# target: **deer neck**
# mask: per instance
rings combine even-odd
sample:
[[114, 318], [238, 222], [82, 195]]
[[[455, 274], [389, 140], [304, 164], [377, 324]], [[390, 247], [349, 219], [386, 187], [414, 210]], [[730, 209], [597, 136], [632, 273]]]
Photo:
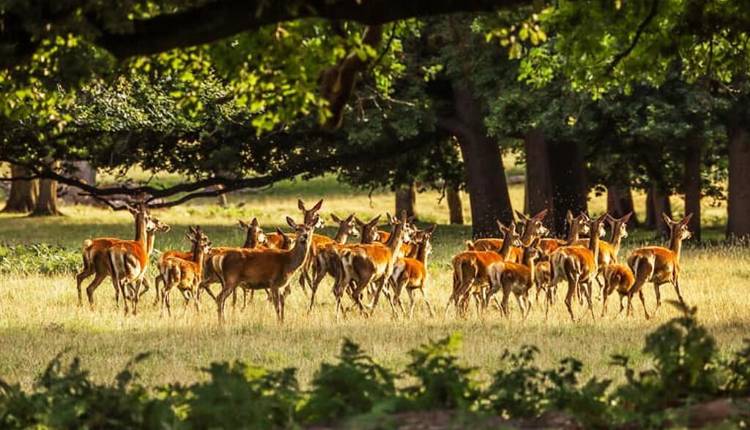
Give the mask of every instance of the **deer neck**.
[[245, 241], [243, 245], [243, 248], [248, 248], [253, 249], [257, 247], [258, 245], [258, 239], [257, 234], [255, 234], [252, 230], [248, 230], [247, 236]]
[[600, 242], [599, 235], [599, 226], [597, 225], [595, 231], [593, 228], [589, 240], [589, 245], [588, 249], [592, 252], [595, 269], [598, 270], [599, 240]]
[[153, 250], [154, 246], [155, 238], [156, 234], [156, 230], [154, 230], [147, 233], [145, 240], [141, 243], [149, 256], [150, 256]]
[[569, 229], [568, 234], [566, 238], [566, 243], [567, 245], [571, 245], [575, 243], [579, 238], [580, 230], [577, 222], [575, 220], [571, 225]]
[[613, 234], [612, 232], [611, 242], [613, 253], [616, 258], [619, 253], [619, 251], [622, 239], [622, 235], [620, 233], [621, 227], [621, 223], [616, 223], [614, 227]]
[[291, 254], [291, 259], [289, 262], [289, 268], [291, 272], [296, 271], [299, 267], [303, 265], [306, 259], [311, 247], [312, 243], [312, 232], [309, 236], [306, 242], [305, 246], [301, 246], [299, 240], [301, 236], [298, 232], [293, 248], [289, 251]]
[[512, 236], [514, 235], [506, 233], [504, 237], [500, 248], [498, 252], [502, 257], [503, 259], [507, 259], [507, 258], [510, 253], [510, 251], [512, 243]]
[[197, 248], [194, 254], [194, 258], [193, 260], [196, 264], [197, 266], [199, 271], [201, 271], [205, 260], [206, 251], [204, 247], [200, 246], [197, 246]]
[[147, 241], [147, 236], [145, 215], [140, 212], [136, 215], [135, 222], [135, 241], [140, 243], [146, 249]]
[[419, 261], [426, 267], [427, 255], [427, 243], [428, 242], [425, 241], [421, 242], [417, 249], [417, 253], [416, 258]]
[[390, 249], [392, 253], [396, 254], [395, 253], [400, 247], [403, 241], [403, 237], [402, 233], [403, 229], [403, 224], [399, 223], [394, 226], [394, 227], [385, 245]]
[[336, 233], [336, 234], [333, 238], [335, 242], [342, 244], [346, 242], [348, 238], [348, 235], [349, 227], [339, 226], [339, 228]]
[[670, 236], [669, 248], [674, 254], [677, 261], [679, 261], [681, 253], [681, 249], [682, 241], [681, 235], [677, 234], [673, 231]]

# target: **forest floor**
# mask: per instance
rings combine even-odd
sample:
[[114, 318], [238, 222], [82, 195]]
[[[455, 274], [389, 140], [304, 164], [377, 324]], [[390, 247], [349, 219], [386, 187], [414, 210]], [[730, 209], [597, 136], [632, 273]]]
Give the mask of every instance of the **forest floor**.
[[[539, 305], [525, 322], [511, 299], [512, 316], [507, 320], [492, 308], [482, 320], [473, 315], [463, 320], [451, 312], [444, 319], [443, 312], [451, 287], [450, 259], [471, 235], [469, 226], [447, 226], [447, 206], [436, 191], [419, 194], [417, 205], [421, 222], [438, 224], [429, 265], [432, 282], [427, 293], [438, 315], [430, 319], [424, 307], [418, 306], [413, 320], [393, 319], [385, 300], [370, 319], [351, 313], [345, 321], [335, 322], [330, 279], [323, 282], [313, 311], [307, 315], [308, 298], [295, 281], [292, 294], [287, 299], [287, 320], [281, 325], [276, 322], [274, 311], [261, 292], [244, 310], [239, 306], [230, 312], [224, 328], [217, 325], [215, 304], [205, 295], [200, 313], [191, 308], [186, 312], [175, 294], [172, 317], [161, 316], [151, 291], [144, 296], [137, 316], [125, 316], [115, 306], [111, 283], [106, 280], [96, 292], [96, 308], [78, 307], [74, 273], [47, 276], [26, 268], [23, 272], [10, 269], [0, 273], [0, 378], [28, 386], [54, 356], [63, 351], [66, 357], [78, 356], [95, 379], [110, 381], [127, 362], [142, 351], [155, 353], [136, 367], [141, 381], [147, 385], [192, 381], [205, 378], [200, 369], [212, 361], [240, 360], [270, 368], [297, 367], [302, 384], [307, 384], [322, 361], [334, 361], [344, 336], [357, 342], [380, 363], [390, 368], [402, 368], [409, 360], [408, 351], [422, 343], [457, 331], [463, 335], [462, 359], [486, 377], [502, 365], [502, 353], [531, 343], [540, 349], [538, 364], [546, 368], [571, 355], [585, 363], [583, 375], [623, 380], [620, 369], [609, 365], [611, 354], [629, 354], [635, 367], [646, 366], [641, 351], [645, 335], [678, 312], [665, 305], [653, 319], [645, 321], [640, 303], [635, 303], [635, 317], [617, 316], [617, 297], [612, 298], [607, 316], [600, 319], [601, 301], [595, 303], [596, 320], [588, 317], [572, 324], [560, 299], [546, 321]], [[299, 196], [309, 204], [324, 197], [323, 214], [328, 220], [330, 212], [342, 216], [353, 212], [363, 219], [393, 210], [393, 194], [384, 192], [369, 194], [337, 184], [332, 177], [306, 182], [285, 183], [263, 192], [232, 195], [226, 208], [220, 207], [212, 200], [154, 212], [157, 217], [173, 226], [170, 232], [156, 239], [157, 250], [188, 248], [184, 235], [188, 225], [200, 224], [215, 245], [241, 245], [244, 233], [237, 227], [237, 220], [257, 217], [267, 232], [283, 225], [284, 215], [299, 217], [296, 201]], [[707, 207], [703, 218], [708, 227], [703, 236], [715, 241], [699, 245], [686, 242], [681, 267], [682, 292], [687, 302], [698, 307], [698, 316], [726, 352], [737, 349], [750, 331], [750, 250], [720, 243], [720, 225], [725, 208]], [[0, 214], [0, 244], [49, 243], [77, 252], [85, 238], [101, 236], [133, 237], [131, 215], [82, 206], [62, 206], [65, 216], [45, 218]], [[656, 243], [648, 232], [635, 232], [624, 243], [621, 258], [640, 243]], [[522, 208], [523, 185], [512, 186], [513, 207]], [[601, 212], [605, 205], [603, 197], [591, 196], [591, 213]], [[653, 287], [645, 287], [648, 310], [655, 308]], [[662, 288], [665, 299], [677, 298], [671, 286]], [[636, 195], [637, 208], [642, 209], [643, 195]], [[680, 213], [681, 200], [674, 199], [675, 212]], [[577, 314], [584, 315], [584, 307], [576, 305]], [[332, 234], [330, 224], [322, 233]], [[468, 199], [464, 203], [468, 223]]]

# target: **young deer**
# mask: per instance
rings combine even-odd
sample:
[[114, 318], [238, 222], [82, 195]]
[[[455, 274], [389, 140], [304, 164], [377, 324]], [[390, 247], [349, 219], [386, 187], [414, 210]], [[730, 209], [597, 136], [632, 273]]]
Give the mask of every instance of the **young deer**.
[[490, 288], [488, 294], [489, 298], [502, 289], [503, 295], [502, 302], [500, 306], [503, 314], [509, 318], [508, 299], [512, 292], [516, 299], [524, 320], [531, 311], [531, 303], [528, 297], [529, 290], [535, 285], [535, 262], [543, 254], [539, 248], [539, 238], [536, 238], [532, 244], [524, 248], [522, 263], [518, 263], [502, 261], [494, 263], [490, 266], [489, 271]]
[[[612, 229], [610, 242], [599, 240], [599, 255], [598, 259], [599, 271], [597, 275], [597, 282], [599, 275], [603, 275], [603, 270], [607, 265], [619, 262], [617, 261], [622, 239], [628, 238], [627, 223], [632, 215], [632, 211], [626, 215], [620, 218], [614, 218], [608, 214], [606, 220], [610, 225]], [[584, 246], [588, 244], [588, 239], [579, 239], [575, 244]], [[600, 293], [604, 292], [604, 284], [600, 282]]]
[[[488, 269], [491, 264], [503, 260], [508, 257], [511, 247], [520, 239], [516, 231], [516, 222], [511, 223], [510, 228], [497, 221], [498, 226], [504, 237], [499, 249], [491, 251], [464, 251], [454, 256], [452, 260], [453, 276], [452, 294], [445, 308], [444, 313], [446, 316], [452, 302], [460, 314], [464, 312], [473, 289], [473, 293], [478, 314], [481, 308], [486, 305], [483, 295], [483, 289], [489, 283], [488, 274]], [[468, 244], [471, 248], [474, 245]]]
[[186, 302], [186, 309], [191, 299], [197, 311], [199, 310], [199, 304], [197, 298], [197, 290], [203, 274], [204, 261], [210, 246], [210, 242], [199, 226], [190, 230], [191, 234], [185, 235], [192, 244], [193, 252], [190, 259], [185, 259], [174, 256], [165, 258], [164, 265], [165, 283], [162, 298], [162, 312], [165, 306], [170, 317], [171, 315], [170, 290], [176, 287], [182, 294]]
[[693, 214], [688, 214], [683, 220], [676, 222], [666, 215], [662, 215], [670, 230], [669, 248], [650, 246], [639, 248], [633, 251], [627, 259], [627, 263], [634, 273], [635, 279], [634, 291], [638, 292], [646, 282], [653, 282], [657, 302], [654, 314], [658, 311], [661, 304], [661, 300], [659, 288], [662, 284], [671, 283], [674, 287], [680, 302], [685, 304], [679, 288], [679, 263], [681, 252], [682, 241], [690, 238], [691, 234], [687, 226]]
[[[81, 286], [83, 281], [95, 273], [95, 277], [86, 289], [89, 304], [92, 308], [94, 304], [93, 294], [96, 289], [106, 277], [111, 275], [109, 258], [107, 252], [114, 245], [124, 241], [123, 239], [113, 238], [98, 238], [84, 240], [82, 249], [83, 270], [76, 275], [79, 307], [82, 305], [82, 293]], [[146, 204], [140, 203], [135, 208], [127, 204], [125, 206], [134, 217], [135, 225], [135, 241], [141, 244], [146, 250], [149, 240], [149, 235], [158, 230], [167, 231], [169, 227], [150, 216]], [[119, 303], [120, 290], [113, 280], [116, 301]], [[146, 282], [146, 290], [149, 284]]]
[[431, 243], [431, 238], [436, 226], [434, 224], [425, 230], [414, 233], [417, 237], [413, 242], [416, 249], [416, 256], [413, 258], [409, 257], [399, 258], [396, 263], [391, 278], [393, 285], [393, 299], [398, 305], [402, 313], [405, 313], [400, 297], [403, 290], [405, 288], [410, 300], [409, 319], [412, 318], [415, 306], [414, 291], [419, 290], [425, 303], [431, 318], [434, 314], [432, 308], [427, 298], [425, 291], [428, 285], [427, 258], [431, 252], [432, 248]]
[[252, 290], [269, 289], [279, 322], [283, 322], [285, 298], [289, 291], [289, 285], [292, 278], [302, 267], [308, 257], [312, 244], [313, 231], [318, 221], [317, 217], [312, 219], [310, 225], [304, 224], [297, 225], [291, 218], [287, 216], [287, 222], [295, 231], [295, 238], [294, 245], [291, 250], [268, 249], [233, 249], [221, 254], [210, 258], [209, 263], [221, 281], [222, 289], [216, 299], [217, 303], [218, 319], [220, 323], [224, 323], [224, 307], [226, 299], [238, 286]]
[[[149, 221], [145, 227], [145, 235], [139, 235], [143, 239], [130, 241], [123, 240], [113, 243], [106, 252], [109, 274], [112, 278], [113, 284], [122, 294], [125, 314], [129, 314], [128, 300], [132, 301], [133, 315], [137, 314], [137, 306], [140, 295], [139, 291], [141, 284], [145, 285], [144, 293], [148, 290], [149, 284], [145, 275], [147, 271], [150, 256], [153, 250], [156, 232], [165, 232], [169, 230], [169, 226], [160, 222], [153, 217], [149, 217]], [[93, 303], [92, 290], [89, 296], [89, 302]]]
[[[544, 254], [549, 255], [561, 246], [566, 246], [578, 244], [580, 234], [587, 234], [589, 228], [588, 224], [590, 220], [586, 214], [582, 213], [575, 217], [573, 216], [571, 211], [569, 209], [566, 214], [566, 220], [568, 227], [567, 238], [563, 240], [555, 238], [542, 238], [540, 242], [540, 248]], [[586, 242], [581, 245], [586, 246], [588, 243], [588, 239], [582, 239]]]
[[343, 248], [339, 251], [342, 271], [341, 276], [337, 281], [333, 291], [336, 298], [336, 317], [338, 321], [341, 304], [341, 299], [345, 291], [350, 290], [352, 297], [360, 310], [365, 311], [361, 299], [362, 293], [372, 283], [376, 286], [371, 304], [367, 305], [371, 312], [375, 309], [381, 292], [391, 275], [398, 256], [398, 251], [403, 241], [405, 233], [406, 218], [405, 211], [395, 225], [387, 243], [358, 244]]
[[311, 295], [308, 313], [312, 310], [315, 300], [315, 296], [320, 283], [329, 273], [335, 280], [338, 267], [338, 249], [341, 245], [345, 244], [349, 236], [358, 237], [359, 233], [355, 219], [354, 213], [342, 220], [333, 213], [331, 216], [334, 222], [338, 223], [338, 229], [334, 238], [334, 242], [323, 245], [317, 249], [317, 255], [314, 256], [313, 263], [313, 279], [311, 285]]
[[[542, 221], [546, 215], [547, 209], [541, 211], [532, 217], [530, 217], [516, 210], [516, 214], [524, 225], [523, 233], [520, 239], [521, 245], [525, 247], [529, 245], [535, 237], [543, 236], [549, 233], [549, 230], [544, 226]], [[494, 251], [501, 248], [503, 239], [499, 238], [482, 238], [466, 244], [472, 246], [472, 250], [481, 251]], [[508, 257], [505, 258], [504, 261], [520, 262], [522, 258], [523, 248], [514, 246], [510, 250]]]
[[[629, 317], [632, 312], [632, 298], [636, 291], [632, 288], [635, 282], [634, 274], [628, 266], [623, 264], [614, 263], [604, 267], [603, 272], [605, 286], [603, 294], [603, 306], [601, 316], [604, 317], [606, 313], [607, 303], [608, 296], [615, 290], [619, 293], [620, 299], [620, 309], [618, 314], [622, 312], [623, 308], [623, 298], [628, 297], [627, 311], [626, 313]], [[642, 289], [639, 289], [637, 292], [642, 303], [646, 319], [650, 319], [646, 307]]]
[[[194, 256], [196, 251], [197, 242], [191, 241], [193, 244], [191, 251], [184, 251], [172, 250], [163, 252], [160, 256], [157, 265], [159, 273], [156, 277], [154, 282], [156, 291], [156, 296], [155, 303], [162, 302], [162, 298], [159, 293], [159, 282], [166, 284], [166, 261], [170, 258], [174, 257], [186, 260], [194, 260]], [[246, 231], [246, 238], [242, 247], [250, 249], [266, 246], [267, 240], [266, 236], [259, 224], [256, 217], [248, 223], [238, 219], [239, 228]], [[189, 227], [190, 234], [196, 235], [195, 227]], [[213, 252], [218, 252], [222, 248], [218, 248]], [[218, 282], [217, 278], [214, 282]]]
[[605, 214], [591, 221], [589, 225], [590, 233], [588, 248], [576, 245], [564, 246], [553, 252], [550, 258], [552, 270], [552, 279], [551, 286], [548, 291], [547, 310], [551, 301], [550, 292], [564, 276], [567, 281], [568, 287], [565, 303], [572, 320], [576, 321], [572, 310], [572, 301], [576, 293], [582, 292], [587, 301], [588, 307], [594, 319], [591, 295], [591, 283], [598, 272], [599, 237], [605, 234], [603, 222], [606, 217]]

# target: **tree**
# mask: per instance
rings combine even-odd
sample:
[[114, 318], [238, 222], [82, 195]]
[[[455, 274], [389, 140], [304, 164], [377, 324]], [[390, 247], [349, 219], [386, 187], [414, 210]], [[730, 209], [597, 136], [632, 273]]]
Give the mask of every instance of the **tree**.
[[[16, 180], [12, 182], [7, 202], [2, 212], [21, 213], [25, 213], [30, 211], [35, 207], [39, 189], [37, 180]], [[11, 165], [11, 176], [15, 178], [23, 178], [28, 176], [29, 172], [25, 169], [15, 165]]]
[[39, 195], [34, 208], [31, 214], [33, 216], [51, 216], [62, 215], [58, 208], [57, 201], [57, 181], [50, 179], [41, 179], [39, 182]]
[[416, 186], [413, 182], [407, 186], [403, 186], [398, 188], [395, 193], [395, 214], [400, 214], [404, 211], [408, 217], [412, 217], [416, 218], [417, 213], [415, 208], [416, 204], [416, 195], [417, 193]]

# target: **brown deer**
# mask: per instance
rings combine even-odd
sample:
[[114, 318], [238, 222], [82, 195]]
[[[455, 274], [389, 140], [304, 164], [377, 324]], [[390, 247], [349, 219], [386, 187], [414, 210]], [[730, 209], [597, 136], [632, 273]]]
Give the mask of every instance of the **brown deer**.
[[[522, 237], [520, 237], [521, 247], [516, 246], [512, 246], [508, 256], [504, 261], [520, 262], [522, 258], [523, 248], [529, 245], [535, 237], [544, 236], [550, 232], [543, 224], [543, 220], [547, 213], [546, 208], [535, 215], [530, 217], [516, 210], [516, 214], [524, 225]], [[502, 247], [503, 238], [482, 238], [471, 242], [473, 250], [480, 251], [496, 251]]]
[[[154, 282], [156, 291], [156, 296], [155, 303], [162, 302], [162, 298], [159, 294], [159, 282], [165, 283], [166, 275], [166, 263], [167, 259], [174, 257], [186, 260], [194, 260], [195, 250], [197, 242], [191, 241], [193, 244], [191, 251], [184, 251], [172, 250], [163, 252], [160, 256], [157, 265], [159, 273], [156, 277]], [[249, 223], [238, 219], [239, 228], [246, 231], [246, 236], [245, 241], [242, 247], [251, 249], [254, 248], [266, 246], [267, 240], [266, 236], [259, 224], [258, 220], [254, 217]], [[196, 234], [195, 228], [191, 226], [189, 230], [192, 235]], [[220, 252], [222, 248], [216, 248], [213, 252]], [[218, 282], [217, 278], [214, 282]]]
[[669, 248], [657, 246], [650, 246], [639, 248], [633, 251], [627, 259], [627, 263], [634, 273], [635, 279], [634, 291], [638, 292], [647, 281], [653, 283], [657, 302], [654, 314], [658, 311], [661, 304], [661, 300], [659, 288], [662, 284], [671, 283], [674, 287], [680, 302], [684, 304], [684, 300], [681, 294], [679, 286], [679, 264], [681, 253], [682, 241], [691, 238], [691, 233], [687, 226], [693, 214], [688, 214], [684, 219], [678, 222], [673, 221], [668, 215], [662, 214], [663, 218], [670, 230]]
[[[496, 221], [500, 230], [505, 235], [498, 250], [488, 251], [464, 251], [454, 256], [451, 263], [453, 270], [453, 281], [452, 292], [443, 314], [447, 315], [450, 305], [454, 304], [458, 313], [464, 312], [473, 289], [473, 293], [478, 314], [481, 308], [486, 305], [483, 295], [483, 288], [489, 284], [488, 269], [491, 264], [503, 260], [508, 257], [512, 246], [519, 241], [519, 236], [516, 232], [516, 225], [514, 221], [509, 227], [505, 227], [500, 221]], [[469, 242], [466, 246], [473, 248], [473, 244]]]
[[399, 258], [396, 263], [391, 278], [393, 285], [393, 300], [399, 307], [402, 313], [405, 313], [400, 297], [403, 290], [405, 288], [410, 300], [409, 319], [412, 318], [414, 309], [416, 304], [414, 297], [415, 290], [419, 290], [430, 315], [430, 317], [434, 316], [432, 307], [427, 298], [425, 290], [426, 290], [429, 282], [427, 267], [427, 259], [432, 250], [431, 239], [437, 225], [433, 225], [423, 231], [416, 232], [413, 242], [416, 249], [416, 254], [414, 258], [409, 257]]
[[490, 282], [488, 297], [492, 297], [497, 291], [502, 291], [503, 295], [502, 301], [500, 306], [503, 314], [509, 318], [508, 299], [512, 292], [515, 297], [522, 315], [524, 319], [528, 317], [531, 309], [531, 302], [528, 298], [529, 291], [535, 284], [535, 262], [543, 254], [539, 248], [539, 238], [536, 238], [530, 245], [524, 248], [522, 263], [518, 263], [506, 261], [500, 261], [492, 264], [488, 270], [488, 275]]
[[[633, 273], [629, 267], [623, 264], [614, 263], [604, 267], [603, 272], [605, 286], [603, 294], [603, 304], [601, 316], [605, 317], [607, 306], [607, 298], [613, 291], [617, 291], [620, 297], [620, 309], [618, 314], [622, 312], [623, 308], [623, 298], [628, 297], [627, 311], [626, 313], [629, 317], [632, 312], [632, 298], [636, 291], [632, 288], [635, 283], [635, 278]], [[650, 319], [648, 314], [642, 289], [639, 289], [637, 292], [642, 303], [646, 319]]]
[[603, 222], [607, 215], [605, 214], [589, 222], [590, 235], [588, 247], [576, 245], [563, 246], [554, 251], [550, 257], [552, 272], [552, 280], [550, 289], [548, 289], [547, 310], [551, 302], [550, 291], [555, 288], [559, 281], [564, 277], [568, 284], [568, 289], [566, 294], [565, 303], [572, 320], [576, 321], [572, 309], [572, 301], [576, 293], [582, 293], [586, 300], [593, 319], [594, 318], [591, 294], [591, 283], [598, 272], [599, 237], [605, 234]]
[[295, 231], [294, 245], [291, 250], [269, 249], [233, 249], [221, 254], [210, 258], [209, 263], [221, 281], [222, 289], [216, 299], [217, 303], [218, 319], [221, 325], [224, 321], [224, 307], [226, 299], [238, 286], [252, 290], [265, 289], [269, 290], [279, 322], [283, 322], [285, 299], [289, 291], [289, 285], [292, 278], [302, 267], [309, 255], [312, 244], [313, 231], [318, 221], [317, 216], [311, 220], [311, 224], [297, 224], [288, 216], [287, 222]]
[[311, 285], [311, 295], [308, 313], [311, 311], [314, 305], [316, 293], [320, 283], [329, 273], [335, 280], [337, 272], [338, 266], [337, 262], [338, 258], [338, 247], [345, 244], [349, 236], [357, 237], [359, 234], [354, 214], [349, 215], [346, 219], [341, 219], [333, 213], [331, 216], [334, 222], [338, 223], [338, 228], [334, 238], [334, 242], [323, 245], [317, 249], [317, 254], [314, 258], [313, 263], [313, 279]]
[[[165, 232], [169, 230], [169, 226], [160, 222], [151, 216], [146, 226], [145, 238], [141, 240], [135, 240], [131, 241], [123, 240], [113, 243], [106, 251], [109, 273], [112, 278], [113, 285], [119, 290], [123, 297], [125, 315], [129, 313], [128, 303], [129, 299], [132, 304], [132, 312], [134, 316], [137, 312], [138, 300], [141, 294], [139, 293], [141, 284], [145, 285], [144, 293], [149, 287], [146, 275], [150, 256], [153, 250], [156, 232]], [[89, 294], [89, 302], [93, 302], [92, 294]]]
[[[606, 221], [610, 224], [612, 230], [610, 242], [599, 240], [599, 255], [598, 259], [599, 273], [597, 276], [597, 281], [599, 275], [603, 275], [603, 270], [607, 265], [619, 262], [617, 261], [622, 239], [628, 238], [627, 223], [632, 215], [632, 211], [621, 218], [617, 218], [607, 215]], [[584, 246], [588, 244], [588, 239], [578, 239], [575, 244]], [[600, 294], [604, 289], [604, 284], [600, 281]]]
[[404, 211], [401, 217], [395, 225], [387, 243], [358, 244], [339, 250], [342, 272], [334, 288], [334, 294], [336, 298], [336, 316], [337, 320], [342, 309], [341, 300], [344, 292], [350, 291], [353, 299], [360, 310], [364, 312], [364, 307], [361, 301], [362, 293], [373, 284], [374, 288], [374, 296], [371, 303], [367, 307], [373, 312], [377, 304], [380, 294], [391, 275], [398, 256], [398, 251], [403, 241], [405, 233], [404, 229], [406, 224], [406, 214]]
[[[579, 239], [580, 234], [588, 234], [589, 224], [590, 219], [584, 212], [575, 217], [569, 209], [566, 214], [566, 220], [568, 227], [568, 231], [565, 239], [549, 238], [542, 238], [540, 242], [540, 249], [547, 255], [549, 255], [559, 247], [577, 244], [582, 239]], [[588, 244], [588, 239], [584, 239], [582, 245], [585, 246]]]
[[171, 317], [170, 290], [176, 287], [182, 294], [185, 299], [186, 309], [192, 299], [197, 312], [199, 309], [199, 303], [197, 299], [197, 293], [199, 284], [202, 279], [204, 260], [208, 252], [210, 246], [210, 242], [199, 226], [190, 229], [191, 234], [185, 235], [192, 244], [193, 251], [190, 259], [186, 259], [175, 256], [165, 258], [163, 262], [164, 266], [163, 268], [165, 277], [163, 294], [162, 295], [162, 311], [166, 307], [168, 315]]
[[[125, 204], [126, 209], [134, 216], [135, 226], [135, 239], [131, 241], [111, 237], [88, 239], [83, 242], [82, 254], [83, 258], [83, 270], [76, 275], [78, 298], [79, 306], [82, 305], [82, 293], [81, 286], [84, 281], [94, 273], [95, 277], [86, 289], [89, 304], [92, 308], [94, 304], [93, 294], [107, 276], [111, 276], [111, 269], [108, 252], [111, 247], [122, 242], [137, 242], [150, 253], [148, 246], [149, 242], [153, 243], [153, 235], [157, 231], [168, 231], [169, 227], [150, 215], [146, 203], [140, 203], [135, 207]], [[120, 288], [113, 280], [116, 301], [119, 303]], [[144, 281], [147, 290], [149, 286], [148, 281]]]

